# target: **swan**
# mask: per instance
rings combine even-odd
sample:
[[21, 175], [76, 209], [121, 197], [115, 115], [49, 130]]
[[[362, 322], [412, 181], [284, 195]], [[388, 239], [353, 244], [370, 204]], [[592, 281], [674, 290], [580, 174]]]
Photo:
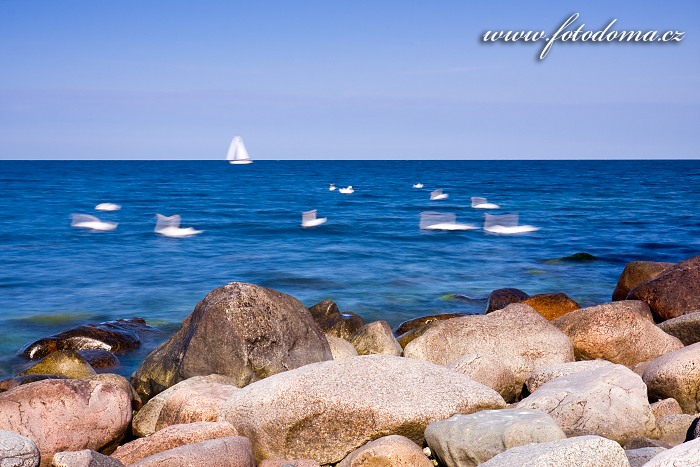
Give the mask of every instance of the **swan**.
[[110, 231], [116, 229], [117, 223], [104, 222], [94, 216], [86, 214], [71, 214], [72, 221], [71, 222], [71, 226], [75, 228], [82, 228], [89, 229], [95, 231]]
[[95, 210], [102, 211], [116, 211], [121, 209], [121, 207], [119, 204], [111, 203], [101, 203], [96, 206], [95, 205]]
[[326, 222], [328, 218], [317, 218], [317, 210], [307, 211], [302, 213], [302, 219], [301, 226], [305, 228], [310, 227], [314, 227], [322, 224]]
[[430, 193], [430, 200], [440, 200], [447, 199], [450, 195], [443, 193], [442, 189], [437, 189]]
[[500, 207], [498, 204], [488, 203], [486, 198], [482, 197], [471, 197], [471, 207], [477, 209], [499, 209]]
[[157, 223], [154, 231], [161, 235], [169, 237], [186, 237], [196, 235], [202, 233], [202, 230], [197, 230], [191, 227], [183, 228], [179, 227], [181, 219], [181, 216], [175, 215], [167, 217], [160, 214], [156, 214]]

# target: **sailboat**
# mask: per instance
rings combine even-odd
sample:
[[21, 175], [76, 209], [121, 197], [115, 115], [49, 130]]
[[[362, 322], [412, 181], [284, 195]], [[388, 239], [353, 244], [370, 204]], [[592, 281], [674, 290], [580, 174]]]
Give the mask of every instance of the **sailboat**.
[[227, 155], [227, 159], [230, 164], [248, 164], [253, 162], [250, 157], [240, 136], [235, 136], [232, 141], [229, 148]]

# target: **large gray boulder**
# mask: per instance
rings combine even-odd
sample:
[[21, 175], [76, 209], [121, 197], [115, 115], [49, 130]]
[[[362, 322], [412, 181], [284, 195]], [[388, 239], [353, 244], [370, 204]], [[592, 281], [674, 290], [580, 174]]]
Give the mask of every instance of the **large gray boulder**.
[[563, 440], [540, 443], [535, 443], [512, 448], [494, 457], [480, 466], [485, 467], [512, 467], [517, 466], [538, 467], [569, 466], [604, 467], [629, 467], [629, 463], [622, 447], [617, 443], [604, 437], [588, 435], [574, 437]]
[[700, 342], [700, 308], [697, 311], [664, 321], [658, 325], [663, 331], [679, 339], [684, 345], [688, 346]]
[[696, 439], [681, 444], [658, 454], [651, 459], [648, 463], [644, 464], [647, 467], [691, 467], [700, 465], [700, 439]]
[[648, 388], [650, 400], [664, 399], [670, 397], [676, 399], [685, 413], [692, 414], [700, 411], [700, 343], [696, 343], [659, 357], [647, 365], [642, 377]]
[[535, 392], [541, 385], [558, 377], [588, 371], [600, 367], [607, 366], [609, 362], [602, 360], [584, 360], [582, 361], [571, 362], [553, 365], [541, 368], [532, 373], [525, 383], [528, 394]]
[[622, 365], [608, 363], [599, 367], [558, 377], [543, 384], [530, 395], [517, 404], [518, 408], [538, 409], [550, 414], [569, 437], [593, 434], [603, 436], [623, 444], [627, 441], [637, 437], [652, 436], [656, 428], [656, 421], [647, 398], [646, 386], [638, 375]]
[[580, 309], [569, 313], [553, 321], [552, 324], [564, 332], [572, 341], [577, 360], [592, 360], [600, 358], [632, 368], [639, 363], [651, 360], [659, 356], [683, 347], [682, 341], [665, 333], [654, 324], [647, 305], [640, 301], [618, 301]]
[[648, 304], [655, 318], [659, 322], [693, 312], [700, 309], [700, 256], [696, 256], [667, 269], [654, 278], [642, 283], [629, 292], [627, 299], [642, 300]]
[[448, 364], [447, 367], [455, 371], [465, 375], [480, 383], [497, 391], [503, 397], [506, 402], [514, 402], [518, 394], [520, 394], [522, 387], [509, 367], [497, 360], [484, 353], [476, 353], [474, 354], [468, 354]]
[[124, 378], [113, 376], [122, 380], [124, 384], [115, 384], [106, 380], [94, 379], [76, 379], [44, 380], [20, 386], [0, 394], [0, 429], [12, 431], [32, 439], [36, 444], [41, 454], [41, 466], [49, 465], [55, 452], [89, 449], [97, 451], [113, 446], [124, 436], [131, 420], [131, 393], [127, 390], [128, 384]]
[[500, 410], [486, 410], [467, 415], [456, 415], [446, 420], [431, 423], [426, 429], [425, 438], [431, 450], [440, 461], [448, 467], [470, 467], [479, 465], [506, 450], [514, 447], [532, 443], [539, 443], [565, 439], [566, 435], [549, 415], [539, 410], [521, 409], [504, 409]]
[[132, 377], [132, 383], [142, 398], [146, 400], [180, 381], [199, 375], [219, 374], [233, 377], [240, 387], [274, 374], [318, 361], [330, 360], [332, 356], [326, 339], [306, 307], [293, 297], [274, 290], [251, 284], [234, 282], [218, 288], [208, 294], [184, 321], [180, 329], [167, 341], [150, 354]]
[[0, 466], [27, 467], [35, 467], [39, 465], [40, 459], [40, 455], [39, 450], [34, 441], [13, 431], [0, 430]]
[[467, 354], [484, 353], [499, 361], [510, 369], [515, 376], [517, 385], [521, 386], [532, 371], [542, 367], [574, 360], [573, 346], [569, 338], [535, 310], [525, 304], [511, 304], [504, 308], [486, 315], [465, 316], [434, 323], [424, 334], [410, 342], [404, 349], [404, 357], [425, 360], [441, 365], [447, 365]]
[[369, 355], [346, 359], [312, 364], [272, 376], [249, 385], [236, 392], [222, 408], [219, 420], [227, 421], [236, 427], [241, 435], [249, 437], [253, 442], [256, 460], [307, 458], [325, 464], [339, 462], [349, 453], [373, 439], [392, 434], [402, 435], [419, 444], [423, 443], [423, 432], [428, 424], [457, 414], [504, 407], [506, 403], [499, 394], [465, 376], [429, 362], [386, 355]]

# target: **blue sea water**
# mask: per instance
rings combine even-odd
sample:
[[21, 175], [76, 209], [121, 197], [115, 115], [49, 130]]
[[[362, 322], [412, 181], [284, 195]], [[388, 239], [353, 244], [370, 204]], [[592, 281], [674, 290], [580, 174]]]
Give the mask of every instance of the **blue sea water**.
[[[483, 313], [487, 294], [500, 287], [517, 287], [528, 293], [564, 292], [584, 306], [608, 301], [624, 265], [631, 260], [678, 261], [700, 254], [700, 160], [666, 161], [258, 161], [248, 166], [232, 166], [222, 161], [0, 161], [0, 376], [12, 374], [25, 363], [15, 353], [28, 342], [81, 324], [137, 316], [162, 331], [145, 340], [141, 350], [121, 357], [120, 374], [129, 375], [148, 352], [167, 338], [210, 290], [232, 281], [250, 282], [291, 294], [308, 306], [331, 297], [343, 311], [354, 311], [368, 320], [385, 319], [393, 326], [417, 316], [448, 312]], [[420, 231], [419, 218], [421, 211], [455, 212], [458, 222], [483, 224], [484, 211], [471, 209], [470, 196], [483, 196], [502, 207], [498, 213], [519, 213], [520, 223], [542, 227], [538, 232], [517, 236], [492, 235], [481, 230], [457, 232]], [[190, 238], [168, 238], [154, 234], [155, 214], [182, 215], [182, 224], [206, 231]], [[87, 213], [120, 225], [112, 232], [92, 232], [70, 227], [71, 213]], [[329, 222], [314, 229], [300, 228], [301, 212], [314, 209]], [[583, 262], [547, 261], [586, 251], [597, 259]], [[123, 209], [113, 212], [96, 212], [93, 207], [102, 202], [119, 203]], [[429, 192], [438, 187], [450, 195], [446, 201], [429, 201]], [[348, 196], [328, 189], [330, 182], [339, 187], [352, 185], [356, 191]], [[417, 181], [426, 185], [423, 189], [411, 188]]]

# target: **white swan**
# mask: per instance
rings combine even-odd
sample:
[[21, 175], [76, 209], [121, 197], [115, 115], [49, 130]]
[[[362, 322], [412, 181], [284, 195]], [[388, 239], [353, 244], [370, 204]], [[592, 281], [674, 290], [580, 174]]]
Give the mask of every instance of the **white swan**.
[[181, 216], [175, 215], [167, 217], [160, 214], [156, 214], [157, 223], [154, 231], [161, 235], [169, 237], [186, 237], [196, 235], [202, 233], [202, 230], [197, 230], [191, 227], [183, 228], [179, 227], [181, 219]]
[[430, 195], [430, 200], [443, 200], [448, 198], [450, 196], [447, 194], [443, 193], [442, 189], [437, 189], [433, 191], [432, 191]]
[[101, 220], [94, 216], [86, 214], [71, 214], [72, 221], [71, 222], [71, 226], [75, 228], [82, 228], [89, 229], [95, 231], [110, 231], [116, 229], [118, 224], [116, 223], [105, 222]]
[[413, 188], [420, 189], [424, 187], [425, 186], [421, 183], [417, 183], [412, 185]]
[[341, 188], [340, 187], [339, 192], [345, 194], [350, 194], [354, 192], [354, 190], [352, 186], [348, 186], [345, 188]]
[[96, 206], [95, 205], [95, 210], [102, 211], [116, 211], [121, 209], [121, 207], [119, 204], [111, 203], [101, 203]]
[[328, 218], [317, 218], [317, 210], [307, 211], [302, 213], [302, 219], [301, 226], [305, 228], [318, 226], [326, 222]]
[[335, 191], [336, 189], [335, 184], [331, 183], [329, 186], [329, 191]]
[[471, 224], [456, 223], [456, 215], [452, 213], [422, 212], [420, 216], [420, 229], [425, 230], [448, 230], [453, 231], [474, 230], [479, 228]]
[[540, 227], [536, 227], [531, 225], [518, 225], [518, 214], [496, 215], [485, 214], [484, 230], [491, 233], [504, 235], [528, 233], [540, 230]]
[[482, 197], [471, 197], [471, 207], [477, 209], [499, 209], [500, 207], [498, 204], [488, 203], [486, 198]]

